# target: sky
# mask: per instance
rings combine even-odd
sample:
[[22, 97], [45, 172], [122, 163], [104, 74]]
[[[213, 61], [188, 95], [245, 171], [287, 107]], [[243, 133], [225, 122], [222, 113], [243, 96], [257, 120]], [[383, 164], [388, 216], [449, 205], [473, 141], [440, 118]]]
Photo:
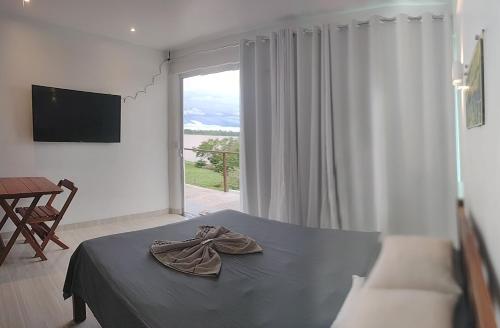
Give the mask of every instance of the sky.
[[184, 129], [205, 130], [240, 131], [239, 106], [239, 70], [196, 76], [183, 79], [184, 101]]

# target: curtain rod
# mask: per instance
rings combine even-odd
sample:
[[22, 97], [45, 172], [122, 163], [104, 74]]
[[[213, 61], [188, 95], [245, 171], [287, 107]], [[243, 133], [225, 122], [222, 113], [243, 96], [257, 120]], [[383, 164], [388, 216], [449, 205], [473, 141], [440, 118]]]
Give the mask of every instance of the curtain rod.
[[[386, 23], [394, 22], [399, 18], [397, 17], [389, 17], [377, 16], [376, 18], [381, 22]], [[421, 21], [423, 18], [423, 16], [407, 16], [408, 21]], [[433, 20], [437, 20], [441, 21], [445, 19], [445, 15], [432, 15], [431, 17]], [[370, 20], [366, 20], [364, 21], [357, 21], [356, 26], [363, 26], [368, 25], [370, 24]], [[339, 24], [335, 26], [339, 29], [343, 29], [348, 28], [350, 24]], [[314, 29], [303, 29], [304, 34], [305, 33], [312, 33]]]
[[[397, 17], [389, 17], [377, 16], [377, 18], [380, 22], [385, 23], [395, 22], [397, 19]], [[407, 20], [411, 22], [414, 21], [421, 21], [423, 18], [423, 16], [407, 16]], [[440, 21], [444, 20], [445, 16], [446, 15], [433, 15], [432, 14], [431, 19]], [[370, 20], [367, 20], [363, 21], [358, 21], [355, 26], [361, 26], [368, 25], [370, 24]], [[350, 25], [346, 24], [342, 24], [344, 25], [337, 25], [337, 28], [346, 28]]]
[[[388, 23], [395, 22], [399, 17], [389, 17], [377, 16], [376, 18], [383, 23]], [[417, 21], [421, 22], [424, 16], [407, 16], [408, 21], [412, 22]], [[354, 25], [358, 27], [365, 26], [370, 26], [370, 20], [366, 20], [364, 21], [357, 21]], [[434, 20], [443, 21], [446, 15], [433, 15], [430, 17]], [[339, 24], [335, 26], [338, 29], [347, 29], [351, 24]], [[307, 28], [303, 28], [302, 31], [305, 34], [314, 32], [314, 29]], [[254, 43], [256, 40], [248, 40], [247, 43]], [[262, 41], [265, 41], [269, 39], [268, 37], [264, 37]]]
[[[216, 52], [224, 49], [231, 48], [239, 47], [240, 43], [238, 42], [234, 42], [215, 48], [207, 49], [190, 52], [170, 59], [170, 53], [168, 61], [170, 62], [187, 57], [204, 53]], [[377, 16], [377, 19], [381, 22], [386, 23], [395, 22], [397, 19], [397, 17], [389, 17]], [[407, 16], [408, 21], [421, 21], [423, 18], [423, 16]], [[365, 21], [358, 21], [355, 25], [359, 27], [362, 26], [366, 26], [370, 24], [370, 19]], [[440, 20], [442, 21], [445, 17], [445, 15], [433, 15], [430, 17], [434, 20]], [[339, 29], [343, 29], [348, 28], [350, 24], [340, 24], [335, 26]], [[306, 29], [302, 29], [303, 33], [312, 33], [314, 29], [308, 29], [304, 28]], [[246, 44], [255, 42], [255, 40], [247, 40]], [[263, 38], [264, 42], [270, 38]]]

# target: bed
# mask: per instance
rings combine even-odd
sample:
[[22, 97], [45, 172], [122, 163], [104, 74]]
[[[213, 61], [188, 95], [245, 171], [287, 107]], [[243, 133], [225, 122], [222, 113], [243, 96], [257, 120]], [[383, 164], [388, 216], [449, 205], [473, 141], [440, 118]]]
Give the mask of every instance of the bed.
[[[79, 322], [85, 320], [85, 303], [90, 308], [101, 325], [106, 328], [175, 327], [329, 327], [339, 311], [350, 288], [352, 275], [366, 276], [373, 265], [380, 250], [379, 234], [374, 232], [357, 232], [307, 228], [254, 217], [235, 211], [222, 211], [203, 217], [161, 227], [99, 238], [83, 242], [75, 251], [71, 259], [64, 287], [64, 298], [73, 297], [74, 321]], [[198, 226], [203, 225], [221, 225], [254, 238], [264, 249], [263, 253], [244, 255], [222, 255], [222, 270], [218, 278], [196, 277], [165, 268], [149, 252], [149, 247], [153, 240], [179, 240], [192, 238]], [[457, 307], [458, 321], [465, 322], [469, 319], [463, 317], [467, 307], [463, 299]]]

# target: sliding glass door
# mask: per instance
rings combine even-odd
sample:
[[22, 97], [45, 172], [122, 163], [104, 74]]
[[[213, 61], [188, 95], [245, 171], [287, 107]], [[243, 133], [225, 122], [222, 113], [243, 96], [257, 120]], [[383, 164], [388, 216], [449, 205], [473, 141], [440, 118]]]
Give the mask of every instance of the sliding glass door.
[[186, 77], [182, 81], [183, 125], [184, 193], [184, 211], [186, 216], [191, 217], [202, 215], [225, 209], [240, 210], [239, 181], [239, 153], [240, 145], [239, 138], [240, 128], [239, 105], [239, 70], [230, 70], [216, 73]]

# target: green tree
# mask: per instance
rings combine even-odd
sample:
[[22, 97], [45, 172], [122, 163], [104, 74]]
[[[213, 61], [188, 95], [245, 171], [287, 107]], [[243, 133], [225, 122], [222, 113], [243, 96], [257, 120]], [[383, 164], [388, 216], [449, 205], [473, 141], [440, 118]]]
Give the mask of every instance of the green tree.
[[228, 172], [233, 171], [239, 167], [239, 150], [240, 144], [238, 138], [234, 138], [228, 137], [229, 138], [215, 139], [210, 139], [203, 142], [196, 148], [201, 150], [199, 151], [195, 152], [197, 157], [208, 161], [212, 166], [214, 171], [223, 174], [223, 154], [221, 153], [204, 152], [202, 150], [219, 151], [224, 151], [238, 153], [236, 154], [227, 154], [226, 160], [227, 168]]

